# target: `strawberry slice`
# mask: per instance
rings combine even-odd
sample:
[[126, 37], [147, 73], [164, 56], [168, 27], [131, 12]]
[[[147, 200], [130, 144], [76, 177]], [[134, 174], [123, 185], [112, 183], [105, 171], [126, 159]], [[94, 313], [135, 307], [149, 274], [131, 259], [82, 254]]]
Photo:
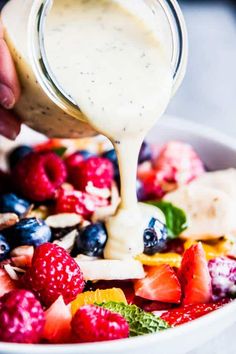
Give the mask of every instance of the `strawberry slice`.
[[181, 287], [178, 279], [173, 268], [166, 264], [160, 266], [147, 268], [147, 274], [145, 278], [135, 281], [134, 286], [135, 291], [135, 295], [149, 300], [164, 302], [169, 303], [179, 303], [181, 299]]
[[172, 326], [176, 326], [193, 320], [198, 318], [211, 312], [219, 308], [230, 301], [229, 299], [224, 299], [217, 302], [212, 303], [208, 304], [204, 303], [205, 304], [191, 305], [187, 305], [181, 308], [174, 309], [168, 310], [169, 311], [163, 313], [160, 317], [167, 322]]
[[43, 338], [49, 342], [57, 344], [60, 343], [67, 343], [70, 338], [71, 328], [70, 324], [72, 319], [72, 315], [69, 306], [64, 303], [62, 296], [60, 296], [48, 309], [45, 313], [46, 322], [44, 327]]
[[49, 151], [60, 148], [65, 147], [65, 146], [62, 139], [54, 138], [45, 141], [34, 146], [34, 150], [37, 151]]
[[182, 286], [182, 290], [184, 295], [183, 302], [184, 305], [206, 303], [210, 301], [212, 296], [212, 291], [211, 280], [208, 268], [206, 257], [201, 243], [197, 243], [186, 250], [184, 254], [179, 272], [179, 278]]
[[0, 269], [0, 297], [1, 297], [5, 294], [17, 288], [16, 285], [15, 281], [13, 281], [4, 269]]

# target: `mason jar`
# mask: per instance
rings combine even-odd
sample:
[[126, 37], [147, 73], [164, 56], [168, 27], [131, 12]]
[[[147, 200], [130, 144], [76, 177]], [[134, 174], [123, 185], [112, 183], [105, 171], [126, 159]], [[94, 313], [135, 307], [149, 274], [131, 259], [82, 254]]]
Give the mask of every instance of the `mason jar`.
[[[2, 10], [1, 17], [4, 29], [4, 35], [16, 65], [22, 89], [22, 94], [14, 109], [18, 116], [30, 127], [50, 137], [65, 138], [77, 138], [95, 135], [96, 133], [87, 122], [86, 115], [81, 111], [79, 106], [58, 83], [53, 74], [53, 70], [49, 67], [45, 51], [43, 37], [46, 19], [54, 0], [10, 0]], [[187, 60], [187, 36], [184, 18], [176, 0], [132, 0], [132, 2], [126, 2], [127, 6], [151, 26], [158, 32], [158, 36], [164, 45], [167, 54], [172, 63], [173, 81], [173, 95], [181, 83], [185, 73]]]

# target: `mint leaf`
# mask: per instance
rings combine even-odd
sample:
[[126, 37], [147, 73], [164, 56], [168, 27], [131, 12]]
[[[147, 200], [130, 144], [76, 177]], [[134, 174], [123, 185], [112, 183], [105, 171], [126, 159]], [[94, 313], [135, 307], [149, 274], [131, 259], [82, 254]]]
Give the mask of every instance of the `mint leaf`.
[[59, 147], [53, 148], [53, 152], [55, 153], [60, 157], [62, 157], [65, 153], [67, 149], [68, 148], [61, 146], [63, 147]]
[[187, 218], [185, 212], [181, 209], [175, 206], [171, 203], [163, 201], [151, 201], [147, 203], [154, 205], [157, 207], [162, 210], [162, 211], [165, 215], [166, 219], [166, 224], [168, 232], [168, 236], [173, 239], [179, 236], [187, 227]]
[[145, 312], [135, 305], [127, 305], [123, 303], [107, 302], [108, 303], [96, 304], [107, 309], [113, 312], [119, 313], [121, 315], [126, 319], [129, 324], [130, 330], [130, 336], [135, 336], [153, 333], [170, 328], [169, 324], [163, 320], [151, 313]]

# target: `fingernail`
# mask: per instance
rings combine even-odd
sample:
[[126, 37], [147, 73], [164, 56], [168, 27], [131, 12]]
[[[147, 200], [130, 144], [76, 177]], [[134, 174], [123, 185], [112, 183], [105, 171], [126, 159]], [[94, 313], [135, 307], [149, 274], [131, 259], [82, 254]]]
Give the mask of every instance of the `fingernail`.
[[12, 91], [9, 87], [5, 85], [0, 83], [0, 103], [4, 108], [9, 109], [13, 108], [13, 107], [15, 103], [15, 99], [14, 95]]

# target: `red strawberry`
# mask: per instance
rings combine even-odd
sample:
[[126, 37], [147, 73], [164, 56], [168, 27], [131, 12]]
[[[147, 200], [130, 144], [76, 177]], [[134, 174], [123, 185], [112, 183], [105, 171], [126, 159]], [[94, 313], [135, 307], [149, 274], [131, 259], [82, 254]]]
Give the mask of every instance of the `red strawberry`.
[[135, 296], [132, 303], [139, 307], [145, 311], [147, 312], [160, 311], [166, 310], [172, 307], [174, 305], [170, 303], [163, 303], [165, 302], [147, 300], [137, 296]]
[[160, 317], [171, 325], [175, 326], [191, 321], [211, 312], [215, 310], [228, 303], [229, 302], [228, 298], [220, 301], [208, 304], [204, 303], [196, 305], [187, 305], [183, 307], [175, 309], [170, 310], [162, 314]]
[[87, 217], [91, 216], [94, 211], [99, 207], [108, 206], [108, 200], [94, 195], [91, 195], [85, 192], [77, 191], [67, 191], [62, 189], [58, 191], [56, 198], [55, 213], [76, 213], [81, 215]]
[[83, 275], [82, 274], [79, 267], [75, 261], [69, 254], [69, 253], [62, 248], [54, 244], [46, 243], [36, 247], [32, 261], [32, 266], [27, 270], [22, 279], [24, 287], [34, 292], [37, 296], [46, 306], [50, 306], [53, 302], [57, 300], [60, 295], [62, 296], [66, 304], [67, 304], [74, 300], [77, 295], [83, 291], [84, 285]]
[[16, 289], [16, 285], [15, 281], [12, 280], [4, 269], [0, 269], [0, 297], [4, 295], [12, 290]]
[[78, 310], [73, 318], [71, 323], [73, 336], [78, 342], [94, 342], [110, 340], [114, 340], [123, 338], [127, 338], [129, 335], [129, 326], [126, 320], [120, 314], [112, 312], [104, 308], [92, 305], [88, 305], [82, 307]]
[[61, 343], [68, 343], [71, 335], [71, 324], [72, 316], [71, 311], [69, 305], [65, 305], [65, 304], [63, 299], [61, 295], [50, 307], [45, 313], [46, 320], [42, 337], [49, 342], [54, 344]]
[[34, 201], [44, 201], [53, 198], [57, 189], [65, 182], [67, 174], [65, 165], [61, 158], [52, 152], [44, 152], [38, 153], [34, 152], [28, 154], [22, 159], [20, 160], [12, 171], [12, 178], [15, 182], [16, 187], [20, 192], [23, 195], [27, 198]]
[[34, 146], [34, 150], [38, 152], [47, 151], [51, 151], [55, 149], [64, 148], [65, 146], [62, 139], [54, 138], [55, 139], [50, 139], [46, 141], [41, 143]]
[[138, 173], [139, 178], [142, 183], [143, 189], [144, 199], [149, 200], [153, 200], [162, 198], [164, 196], [165, 192], [162, 187], [163, 177], [161, 174], [156, 172], [156, 171], [152, 169], [150, 170]]
[[90, 184], [97, 188], [110, 188], [113, 181], [114, 175], [114, 170], [113, 165], [111, 161], [105, 158], [99, 157], [91, 157], [81, 162], [78, 166], [74, 168], [73, 172], [70, 173], [70, 179], [71, 183], [75, 186], [75, 188], [82, 191], [86, 191], [86, 187]]
[[169, 303], [179, 303], [181, 298], [181, 287], [178, 279], [173, 269], [168, 265], [164, 264], [156, 267], [150, 267], [148, 268], [146, 277], [144, 279], [136, 280], [134, 284], [135, 295], [146, 299], [151, 300]]
[[184, 253], [181, 265], [179, 272], [179, 277], [181, 282], [183, 294], [183, 305], [206, 303], [210, 301], [212, 296], [211, 280], [208, 268], [206, 257], [201, 242], [192, 246], [188, 249]]

